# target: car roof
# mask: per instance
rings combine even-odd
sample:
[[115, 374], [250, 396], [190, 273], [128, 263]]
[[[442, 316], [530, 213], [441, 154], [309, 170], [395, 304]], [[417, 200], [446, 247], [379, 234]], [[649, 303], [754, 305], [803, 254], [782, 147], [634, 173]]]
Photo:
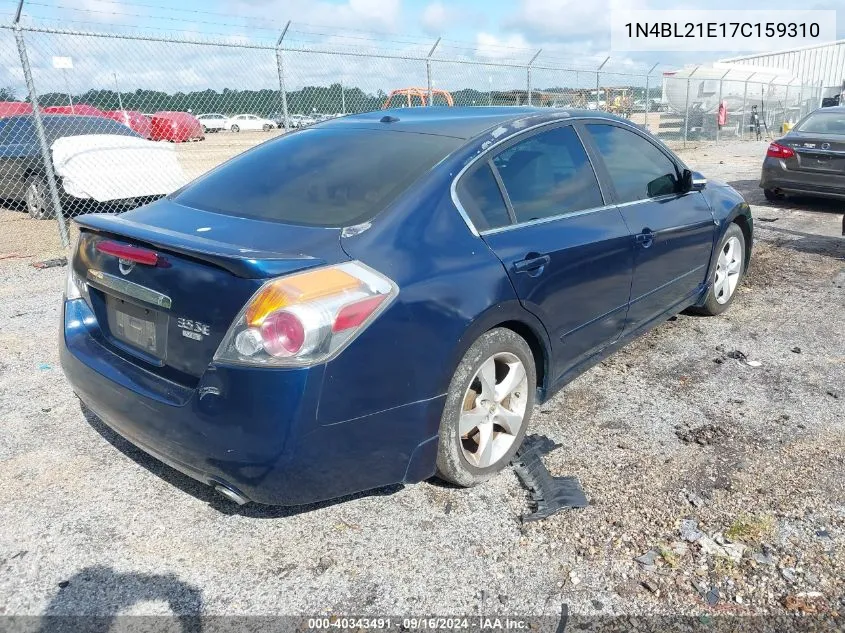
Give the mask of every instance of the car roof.
[[[592, 118], [605, 118], [609, 120], [620, 120], [619, 117], [598, 111], [557, 108], [521, 106], [505, 106], [457, 107], [435, 106], [390, 109], [352, 115], [331, 119], [314, 126], [323, 129], [357, 127], [376, 128], [387, 125], [393, 130], [398, 131], [440, 135], [466, 139], [474, 138], [495, 126], [508, 124], [521, 119], [542, 115], [546, 118], [554, 118], [555, 113], [563, 120], [572, 116], [588, 116]], [[385, 121], [386, 116], [393, 120]]]
[[830, 112], [841, 113], [845, 113], [845, 105], [841, 105], [839, 106], [831, 106], [827, 107], [819, 108], [812, 113], [821, 113]]
[[[110, 125], [115, 120], [109, 117], [94, 115], [61, 114], [55, 113], [41, 113], [41, 119], [52, 123], [61, 124], [74, 125], [82, 123], [99, 122], [106, 122]], [[25, 114], [6, 118], [8, 122], [25, 120], [30, 121], [34, 120], [34, 114]]]

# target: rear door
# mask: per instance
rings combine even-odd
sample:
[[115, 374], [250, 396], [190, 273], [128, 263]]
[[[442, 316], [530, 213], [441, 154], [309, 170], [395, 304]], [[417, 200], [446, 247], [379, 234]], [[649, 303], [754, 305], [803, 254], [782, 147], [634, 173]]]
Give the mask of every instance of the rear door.
[[596, 122], [584, 125], [597, 163], [612, 187], [614, 198], [625, 221], [635, 238], [634, 268], [627, 328], [634, 329], [691, 298], [703, 288], [712, 251], [716, 225], [712, 212], [702, 193], [697, 191], [679, 192], [680, 169], [674, 160], [661, 148], [643, 135], [611, 122]]
[[500, 259], [523, 305], [544, 323], [553, 345], [552, 373], [554, 379], [618, 338], [623, 328], [630, 290], [633, 250], [631, 237], [618, 210], [606, 205], [601, 188], [577, 132], [571, 124], [526, 133], [466, 174], [459, 186], [460, 199], [480, 230], [484, 240]]

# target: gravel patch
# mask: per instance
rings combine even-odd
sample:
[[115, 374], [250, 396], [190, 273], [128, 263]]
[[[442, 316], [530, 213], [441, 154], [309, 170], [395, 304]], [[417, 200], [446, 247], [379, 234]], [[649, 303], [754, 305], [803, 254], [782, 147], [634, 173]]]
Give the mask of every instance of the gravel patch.
[[685, 158], [708, 175], [737, 184], [755, 207], [757, 239], [749, 273], [731, 310], [717, 319], [678, 315], [594, 368], [533, 413], [532, 429], [562, 445], [543, 458], [553, 475], [578, 475], [591, 503], [585, 509], [565, 511], [538, 523], [520, 524], [530, 499], [511, 470], [470, 491], [434, 482], [388, 488], [306, 508], [235, 508], [207, 489], [138, 451], [80, 408], [59, 368], [57, 346], [60, 295], [66, 268], [36, 271], [25, 257], [0, 261], [0, 614], [298, 614], [321, 613], [400, 614], [559, 614], [563, 602], [576, 614], [737, 614], [842, 613], [845, 607], [845, 241], [839, 235], [841, 206], [796, 200], [776, 206], [765, 204], [754, 182], [765, 143], [736, 143], [694, 150]]

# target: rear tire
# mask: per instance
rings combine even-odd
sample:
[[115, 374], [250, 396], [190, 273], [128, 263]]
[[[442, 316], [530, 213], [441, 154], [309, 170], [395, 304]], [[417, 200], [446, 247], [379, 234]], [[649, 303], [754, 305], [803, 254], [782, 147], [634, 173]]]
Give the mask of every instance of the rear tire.
[[271, 127], [272, 126], [268, 124], [264, 124], [262, 127], [262, 129], [265, 133], [266, 132], [270, 131]]
[[746, 266], [746, 244], [744, 234], [738, 224], [732, 223], [728, 228], [721, 240], [719, 246], [714, 252], [711, 267], [710, 287], [705, 302], [699, 307], [694, 308], [693, 312], [707, 316], [714, 316], [722, 313], [727, 310], [730, 306], [736, 294], [736, 290], [744, 277]]
[[513, 331], [505, 328], [496, 328], [480, 336], [466, 353], [458, 366], [450, 383], [441, 420], [437, 460], [437, 475], [444, 480], [463, 487], [470, 487], [485, 481], [508, 465], [524, 439], [534, 406], [537, 376], [533, 355], [527, 342]]
[[203, 124], [202, 129], [203, 133], [205, 134], [209, 133], [209, 129], [204, 125]]
[[46, 181], [43, 176], [37, 175], [33, 175], [27, 180], [25, 192], [25, 201], [28, 213], [31, 218], [37, 220], [51, 219], [55, 215], [49, 200], [48, 186]]

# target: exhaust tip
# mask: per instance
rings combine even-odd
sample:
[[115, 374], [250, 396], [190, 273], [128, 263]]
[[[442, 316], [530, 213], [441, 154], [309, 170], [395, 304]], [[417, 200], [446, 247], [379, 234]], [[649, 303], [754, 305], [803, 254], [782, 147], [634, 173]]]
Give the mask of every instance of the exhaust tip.
[[214, 488], [218, 493], [240, 506], [250, 503], [248, 499], [236, 491], [222, 484], [217, 484]]

